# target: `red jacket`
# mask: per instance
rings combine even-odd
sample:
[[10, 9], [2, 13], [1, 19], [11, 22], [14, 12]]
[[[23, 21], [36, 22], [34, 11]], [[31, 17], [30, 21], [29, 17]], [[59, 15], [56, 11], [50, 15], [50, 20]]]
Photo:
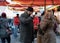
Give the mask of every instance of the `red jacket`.
[[34, 25], [34, 29], [38, 29], [39, 19], [38, 17], [34, 17], [33, 21]]
[[20, 21], [18, 17], [16, 17], [18, 16], [14, 17], [14, 25], [19, 25], [20, 23]]

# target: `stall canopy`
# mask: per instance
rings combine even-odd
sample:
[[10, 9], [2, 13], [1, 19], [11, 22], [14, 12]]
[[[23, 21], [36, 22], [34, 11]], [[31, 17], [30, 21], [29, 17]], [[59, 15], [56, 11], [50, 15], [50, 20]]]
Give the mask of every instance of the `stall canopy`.
[[19, 4], [26, 5], [35, 5], [40, 6], [44, 6], [46, 2], [46, 5], [52, 5], [52, 4], [56, 5], [60, 5], [60, 0], [14, 0], [12, 1], [17, 1], [21, 3]]
[[5, 0], [0, 0], [0, 6], [7, 6], [7, 4], [10, 4]]
[[[38, 7], [40, 7], [40, 6], [44, 6], [44, 9], [46, 10], [46, 7], [47, 5], [60, 5], [60, 0], [12, 0], [12, 3], [14, 1], [17, 2], [16, 4], [10, 4], [8, 5], [9, 7], [13, 7], [13, 10], [15, 10], [17, 8], [18, 10], [23, 10], [26, 9], [26, 7], [31, 6], [36, 10], [36, 8], [39, 9]], [[38, 7], [35, 7], [35, 6], [38, 6]], [[18, 2], [19, 4], [17, 4]], [[35, 8], [34, 7], [35, 7]]]
[[0, 6], [8, 6], [6, 5], [10, 3], [6, 2], [0, 2]]

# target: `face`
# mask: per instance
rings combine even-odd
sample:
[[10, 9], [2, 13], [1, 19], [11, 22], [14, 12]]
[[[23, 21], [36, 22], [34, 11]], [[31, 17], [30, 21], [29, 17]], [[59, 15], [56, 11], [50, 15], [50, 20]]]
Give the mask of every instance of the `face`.
[[49, 10], [46, 14], [46, 18], [50, 19], [52, 16], [52, 12], [50, 11]]
[[48, 12], [47, 17], [50, 18], [51, 16], [51, 12]]
[[30, 15], [34, 12], [29, 11], [26, 12]]

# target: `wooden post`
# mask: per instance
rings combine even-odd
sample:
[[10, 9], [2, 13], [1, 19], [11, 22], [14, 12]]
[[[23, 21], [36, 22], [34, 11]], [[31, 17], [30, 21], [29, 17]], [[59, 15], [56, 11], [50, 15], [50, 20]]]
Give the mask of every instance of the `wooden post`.
[[52, 1], [52, 5], [54, 5], [54, 0], [50, 0]]
[[46, 0], [44, 0], [44, 11], [46, 11]]
[[32, 0], [31, 6], [32, 8], [33, 4], [34, 0]]

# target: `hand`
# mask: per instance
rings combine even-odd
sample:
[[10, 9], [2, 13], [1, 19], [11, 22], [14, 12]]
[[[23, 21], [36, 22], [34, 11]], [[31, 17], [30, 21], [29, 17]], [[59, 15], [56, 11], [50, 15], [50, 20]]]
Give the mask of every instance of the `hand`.
[[33, 17], [36, 16], [32, 14], [29, 16]]

